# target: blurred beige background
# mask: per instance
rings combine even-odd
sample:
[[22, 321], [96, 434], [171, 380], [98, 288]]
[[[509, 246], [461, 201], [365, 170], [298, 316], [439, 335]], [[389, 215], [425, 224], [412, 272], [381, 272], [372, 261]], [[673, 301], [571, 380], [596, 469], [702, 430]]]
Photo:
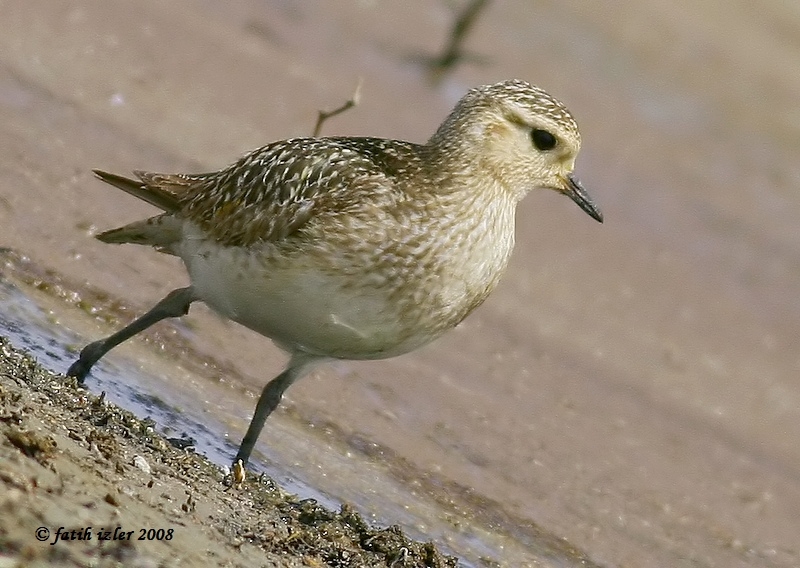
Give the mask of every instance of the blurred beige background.
[[[606, 214], [605, 225], [594, 223], [569, 201], [553, 194], [531, 194], [519, 209], [516, 255], [499, 291], [457, 331], [417, 353], [381, 363], [342, 363], [321, 370], [290, 389], [287, 399], [307, 421], [331, 422], [341, 433], [361, 435], [414, 464], [484, 497], [521, 527], [532, 521], [608, 566], [800, 566], [800, 171], [800, 6], [789, 2], [615, 1], [594, 5], [576, 0], [491, 3], [465, 46], [483, 62], [463, 64], [436, 88], [428, 82], [418, 60], [441, 50], [454, 13], [448, 3], [371, 1], [315, 4], [261, 0], [84, 1], [4, 0], [0, 10], [0, 244], [144, 309], [187, 280], [176, 260], [144, 249], [103, 245], [89, 235], [153, 213], [152, 209], [93, 180], [89, 169], [212, 170], [271, 140], [309, 134], [319, 108], [333, 108], [349, 96], [359, 76], [364, 79], [362, 104], [325, 125], [325, 134], [375, 135], [424, 142], [467, 88], [511, 77], [527, 79], [565, 101], [579, 121], [585, 142], [576, 171]], [[280, 368], [285, 357], [264, 339], [195, 308], [196, 345], [238, 369], [255, 392]]]

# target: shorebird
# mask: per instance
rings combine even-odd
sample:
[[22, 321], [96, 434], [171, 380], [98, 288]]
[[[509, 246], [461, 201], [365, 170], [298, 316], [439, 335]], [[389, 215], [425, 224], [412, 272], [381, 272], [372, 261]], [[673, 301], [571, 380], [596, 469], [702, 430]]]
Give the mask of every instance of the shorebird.
[[201, 174], [163, 174], [135, 171], [136, 180], [94, 169], [96, 177], [162, 210], [162, 214], [96, 235], [102, 242], [145, 244], [181, 258], [190, 276], [190, 286], [172, 291], [145, 314], [111, 336], [87, 345], [66, 373], [82, 382], [94, 364], [115, 346], [163, 319], [186, 315], [192, 302], [202, 300], [218, 313], [269, 338], [291, 355], [285, 370], [265, 386], [233, 464], [246, 464], [269, 414], [277, 407], [286, 388], [317, 364], [332, 359], [383, 359], [410, 352], [452, 329], [487, 298], [504, 272], [514, 245], [515, 208], [531, 189], [546, 188], [565, 194], [600, 223], [602, 215], [572, 171], [581, 144], [577, 123], [564, 105], [543, 90], [518, 79], [470, 89], [426, 144], [366, 137], [298, 138], [275, 142], [253, 151], [223, 170]]

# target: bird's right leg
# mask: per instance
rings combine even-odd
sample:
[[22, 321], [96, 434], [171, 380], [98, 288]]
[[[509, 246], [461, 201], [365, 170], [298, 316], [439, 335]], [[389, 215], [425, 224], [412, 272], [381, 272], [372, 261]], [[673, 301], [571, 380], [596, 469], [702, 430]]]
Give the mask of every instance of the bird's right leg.
[[179, 317], [187, 314], [191, 303], [198, 299], [191, 287], [173, 290], [149, 311], [119, 331], [104, 339], [89, 344], [82, 350], [78, 359], [71, 365], [66, 374], [75, 377], [82, 383], [94, 364], [104, 356], [111, 349], [161, 320], [173, 317]]
[[246, 434], [233, 462], [235, 468], [240, 461], [242, 467], [248, 463], [251, 454], [268, 416], [273, 412], [280, 402], [285, 391], [292, 383], [309, 372], [312, 366], [324, 360], [324, 358], [298, 351], [293, 354], [285, 370], [266, 385], [261, 394]]

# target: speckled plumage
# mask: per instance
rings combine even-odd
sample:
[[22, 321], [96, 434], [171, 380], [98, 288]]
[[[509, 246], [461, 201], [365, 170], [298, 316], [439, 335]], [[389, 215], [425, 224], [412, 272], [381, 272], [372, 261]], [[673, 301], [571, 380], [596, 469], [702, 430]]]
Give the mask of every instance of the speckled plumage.
[[[470, 90], [425, 145], [373, 138], [301, 138], [276, 142], [255, 150], [219, 172], [189, 175], [136, 172], [139, 181], [97, 171], [100, 178], [164, 210], [163, 214], [98, 235], [104, 242], [148, 244], [184, 259], [193, 284], [176, 299], [161, 302], [168, 307], [149, 317], [146, 324], [187, 311], [190, 302], [201, 299], [218, 312], [271, 338], [294, 355], [288, 370], [267, 386], [239, 455], [246, 460], [265, 417], [262, 404], [274, 408], [284, 389], [312, 362], [328, 358], [365, 359], [389, 357], [413, 350], [455, 326], [487, 297], [505, 269], [514, 244], [514, 216], [517, 203], [530, 189], [541, 187], [565, 193], [597, 220], [603, 219], [571, 172], [581, 143], [577, 125], [565, 106], [542, 90], [523, 81], [513, 80]], [[83, 377], [94, 362], [89, 356], [72, 373]], [[101, 355], [119, 341], [95, 349]]]

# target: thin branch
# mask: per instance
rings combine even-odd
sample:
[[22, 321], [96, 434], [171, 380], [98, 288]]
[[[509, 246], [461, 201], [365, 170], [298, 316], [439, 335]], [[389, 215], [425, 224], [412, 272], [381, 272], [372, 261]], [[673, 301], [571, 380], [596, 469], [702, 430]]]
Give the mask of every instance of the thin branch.
[[441, 54], [431, 62], [431, 69], [434, 80], [439, 80], [447, 72], [451, 71], [454, 66], [464, 58], [463, 44], [468, 34], [472, 29], [484, 7], [488, 4], [488, 0], [470, 0], [457, 16], [450, 31], [448, 42]]
[[330, 111], [319, 111], [318, 118], [313, 133], [313, 137], [318, 137], [322, 129], [323, 123], [330, 118], [346, 111], [349, 109], [354, 107], [359, 104], [361, 95], [361, 90], [363, 82], [363, 78], [359, 78], [353, 94], [350, 99], [345, 102], [342, 106]]

